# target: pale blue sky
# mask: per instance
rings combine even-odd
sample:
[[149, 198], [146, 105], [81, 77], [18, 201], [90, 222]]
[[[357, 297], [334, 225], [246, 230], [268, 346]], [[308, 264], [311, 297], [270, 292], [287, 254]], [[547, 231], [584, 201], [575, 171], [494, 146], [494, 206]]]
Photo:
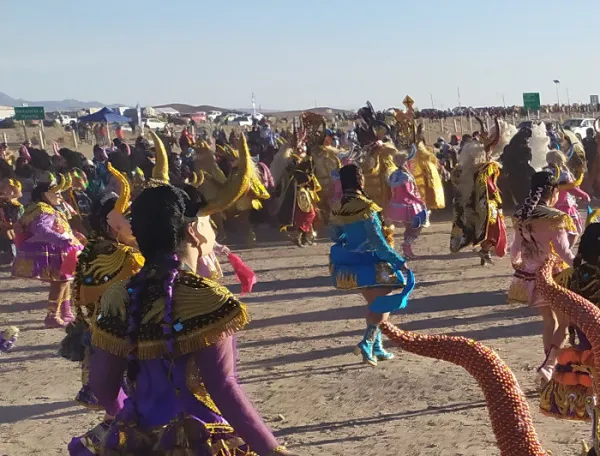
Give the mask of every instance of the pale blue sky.
[[366, 0], [129, 0], [25, 0], [2, 2], [3, 49], [1, 55], [0, 91], [12, 96], [32, 100], [73, 98], [123, 104], [158, 104], [172, 102], [215, 105], [233, 108], [250, 106], [250, 94], [255, 91], [258, 103], [268, 109], [304, 109], [315, 105], [357, 109], [369, 98], [378, 109], [400, 104], [405, 94], [410, 94], [421, 108], [431, 106], [430, 92], [437, 108], [457, 105], [457, 89], [460, 85], [462, 105], [502, 104], [502, 93], [508, 104], [521, 103], [521, 92], [540, 91], [543, 104], [557, 101], [553, 79], [561, 79], [561, 101], [565, 103], [567, 88], [572, 101], [589, 101], [589, 95], [600, 93], [600, 59], [595, 52], [600, 44], [600, 2], [596, 0], [502, 0], [498, 1], [466, 0], [446, 1]]

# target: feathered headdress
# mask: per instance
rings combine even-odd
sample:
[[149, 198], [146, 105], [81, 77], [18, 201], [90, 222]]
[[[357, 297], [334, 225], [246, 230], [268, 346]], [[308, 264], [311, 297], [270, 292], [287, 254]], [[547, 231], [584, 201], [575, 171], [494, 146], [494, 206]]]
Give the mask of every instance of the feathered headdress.
[[547, 133], [546, 127], [544, 123], [533, 123], [531, 129], [532, 134], [528, 142], [528, 144], [531, 150], [531, 156], [532, 158], [530, 164], [536, 171], [540, 171], [546, 164], [546, 160], [550, 145], [550, 139]]

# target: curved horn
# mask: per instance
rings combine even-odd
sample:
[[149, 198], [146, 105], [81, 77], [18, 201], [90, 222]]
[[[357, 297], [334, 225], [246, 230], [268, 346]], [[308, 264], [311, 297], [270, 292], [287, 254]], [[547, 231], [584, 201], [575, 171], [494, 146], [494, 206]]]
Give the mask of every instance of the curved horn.
[[57, 193], [60, 193], [65, 186], [66, 182], [65, 176], [63, 174], [59, 174], [58, 178], [55, 184], [49, 188], [49, 191]]
[[195, 179], [196, 181], [194, 185], [197, 188], [203, 185], [205, 179], [205, 175], [203, 171], [199, 171], [199, 173], [197, 176], [195, 172]]
[[481, 130], [481, 134], [487, 133], [486, 127], [485, 126], [481, 118], [474, 113], [473, 112], [473, 116], [475, 119], [480, 125]]
[[130, 200], [131, 192], [130, 186], [127, 177], [113, 167], [109, 161], [107, 168], [110, 173], [116, 178], [120, 185], [119, 195], [117, 200], [115, 204], [115, 209], [119, 214], [124, 214], [127, 209], [129, 205]]
[[155, 148], [155, 165], [152, 172], [152, 178], [165, 183], [169, 183], [169, 175], [168, 158], [165, 146], [161, 140], [158, 136], [154, 131], [150, 130], [150, 135], [153, 141]]
[[209, 204], [202, 212], [203, 216], [208, 216], [225, 210], [232, 206], [236, 201], [247, 193], [250, 183], [250, 177], [252, 162], [245, 135], [241, 135], [238, 148], [239, 156], [238, 168], [237, 169], [222, 190], [216, 200]]
[[496, 128], [496, 130], [493, 137], [488, 140], [484, 148], [485, 148], [486, 152], [490, 150], [496, 146], [499, 142], [501, 137], [501, 129], [498, 116], [497, 115], [494, 119], [494, 123]]
[[66, 191], [72, 187], [73, 183], [72, 177], [70, 173], [66, 173], [65, 177], [65, 181], [64, 185], [61, 189], [60, 191]]
[[595, 119], [594, 124], [594, 129], [596, 133], [600, 133], [600, 117], [599, 117]]

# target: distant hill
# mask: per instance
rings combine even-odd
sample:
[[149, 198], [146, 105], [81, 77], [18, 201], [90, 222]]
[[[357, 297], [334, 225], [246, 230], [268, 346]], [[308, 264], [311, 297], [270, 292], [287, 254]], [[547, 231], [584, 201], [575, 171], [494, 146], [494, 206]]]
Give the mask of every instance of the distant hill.
[[[216, 111], [225, 112], [238, 112], [251, 113], [251, 110], [247, 108], [233, 109], [219, 107], [208, 105], [202, 105], [196, 106], [179, 103], [171, 103], [163, 105], [153, 106], [156, 108], [171, 108], [176, 110], [183, 114], [188, 114], [201, 111], [204, 112]], [[302, 112], [308, 111], [317, 113], [326, 116], [331, 116], [338, 113], [351, 113], [352, 111], [326, 107], [318, 107], [302, 110], [285, 111], [268, 109], [261, 110], [260, 112], [271, 117], [295, 117], [300, 116]]]
[[267, 114], [271, 117], [296, 117], [300, 116], [304, 112], [312, 112], [328, 117], [332, 116], [336, 114], [341, 113], [352, 114], [353, 111], [333, 108], [327, 107], [317, 107], [303, 110], [283, 111], [277, 111]]
[[198, 112], [206, 112], [215, 111], [228, 112], [233, 110], [207, 105], [202, 105], [196, 106], [180, 103], [171, 103], [152, 107], [157, 108], [170, 108], [174, 109], [182, 114], [190, 114]]
[[112, 107], [115, 106], [121, 106], [116, 104], [108, 105], [104, 103], [93, 101], [86, 102], [73, 99], [68, 99], [60, 101], [33, 101], [13, 98], [6, 94], [0, 92], [0, 106], [21, 106], [24, 104], [31, 106], [43, 106], [46, 112], [61, 111], [75, 111], [83, 109], [98, 108], [106, 106]]

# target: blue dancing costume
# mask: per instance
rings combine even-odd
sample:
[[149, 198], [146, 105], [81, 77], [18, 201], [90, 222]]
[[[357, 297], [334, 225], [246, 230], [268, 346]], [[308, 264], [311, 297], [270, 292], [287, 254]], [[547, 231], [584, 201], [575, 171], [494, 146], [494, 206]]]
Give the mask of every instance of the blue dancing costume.
[[[381, 208], [360, 193], [345, 193], [337, 207], [333, 208], [331, 221], [334, 232], [331, 239], [335, 242], [330, 251], [330, 271], [335, 287], [340, 290], [357, 290], [371, 288], [382, 288], [401, 289], [402, 293], [377, 297], [370, 306], [370, 310], [377, 313], [388, 313], [405, 307], [409, 294], [414, 287], [414, 276], [410, 270], [405, 269], [405, 259], [392, 248], [393, 232], [387, 232], [381, 221], [380, 214]], [[363, 341], [357, 346], [357, 353], [361, 353], [366, 363], [376, 365], [377, 360], [391, 359], [393, 355], [383, 350], [381, 342], [381, 332], [376, 325], [368, 325]]]

